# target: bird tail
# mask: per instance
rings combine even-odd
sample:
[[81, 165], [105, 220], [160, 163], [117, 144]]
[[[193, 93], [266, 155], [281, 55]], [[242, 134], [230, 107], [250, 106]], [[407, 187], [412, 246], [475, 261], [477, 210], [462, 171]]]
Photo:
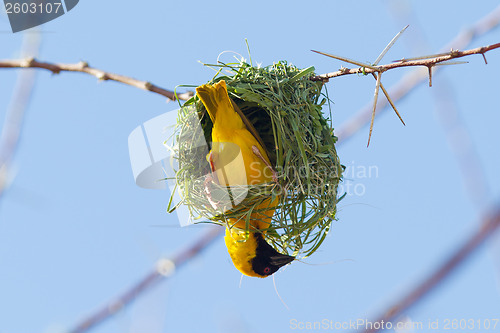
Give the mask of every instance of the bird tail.
[[212, 85], [206, 84], [196, 88], [196, 91], [198, 96], [204, 105], [213, 123], [215, 124], [217, 117], [220, 120], [224, 119], [224, 123], [228, 124], [235, 123], [241, 123], [241, 119], [234, 109], [231, 101], [228, 95], [226, 84], [224, 80], [222, 80], [217, 83]]

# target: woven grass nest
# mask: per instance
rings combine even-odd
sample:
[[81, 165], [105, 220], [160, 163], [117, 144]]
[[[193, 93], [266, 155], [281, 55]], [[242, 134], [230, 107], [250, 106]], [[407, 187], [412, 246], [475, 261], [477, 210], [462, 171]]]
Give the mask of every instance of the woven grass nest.
[[[245, 186], [244, 191], [236, 191], [220, 186], [218, 190], [228, 195], [230, 202], [238, 204], [223, 212], [213, 208], [205, 191], [206, 177], [211, 171], [206, 155], [210, 151], [212, 123], [201, 101], [195, 96], [186, 102], [180, 112], [177, 120], [175, 152], [179, 168], [176, 173], [176, 182], [182, 198], [182, 204], [187, 206], [194, 221], [218, 223], [226, 226], [228, 218], [247, 220], [247, 229], [251, 227], [248, 222], [253, 209], [265, 200], [279, 198], [278, 205], [266, 234], [266, 241], [278, 251], [285, 254], [306, 257], [316, 251], [325, 238], [336, 215], [336, 205], [340, 199], [337, 192], [343, 169], [335, 148], [336, 141], [330, 119], [323, 117], [322, 107], [328, 100], [322, 93], [323, 83], [309, 80], [314, 74], [314, 67], [300, 69], [284, 61], [265, 67], [256, 67], [243, 61], [232, 64], [223, 64], [211, 84], [225, 79], [229, 95], [254, 127], [267, 150], [271, 164], [278, 175], [278, 182]], [[223, 71], [231, 73], [222, 75]]]

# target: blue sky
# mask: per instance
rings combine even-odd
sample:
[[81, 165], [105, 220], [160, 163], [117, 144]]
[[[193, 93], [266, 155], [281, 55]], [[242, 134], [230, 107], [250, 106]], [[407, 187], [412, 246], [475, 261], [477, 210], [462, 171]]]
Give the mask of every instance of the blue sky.
[[[303, 263], [296, 262], [275, 275], [276, 286], [289, 309], [284, 306], [275, 292], [272, 279], [243, 278], [233, 266], [221, 239], [169, 279], [92, 332], [294, 332], [290, 323], [327, 320], [338, 322], [370, 318], [426, 274], [473, 232], [484, 211], [500, 199], [498, 105], [500, 54], [497, 49], [487, 54], [487, 67], [480, 56], [468, 57], [468, 64], [447, 67], [433, 79], [433, 88], [421, 85], [397, 105], [407, 125], [403, 127], [395, 115], [387, 111], [376, 120], [370, 148], [366, 148], [367, 127], [337, 148], [341, 161], [355, 172], [347, 174], [344, 186], [354, 191], [340, 203], [338, 219], [321, 248]], [[157, 260], [187, 246], [205, 232], [206, 226], [180, 227], [175, 215], [166, 214], [168, 191], [141, 189], [134, 184], [126, 141], [131, 130], [154, 117], [177, 108], [177, 104], [151, 93], [77, 73], [52, 74], [38, 69], [35, 88], [27, 110], [21, 141], [11, 169], [12, 184], [0, 201], [0, 332], [62, 332], [115, 297], [151, 270]], [[372, 63], [391, 38], [407, 23], [410, 27], [381, 63], [434, 52], [498, 5], [496, 0], [477, 1], [468, 6], [452, 1], [316, 1], [158, 2], [81, 1], [71, 12], [43, 26], [40, 60], [73, 63], [83, 60], [98, 68], [152, 82], [170, 90], [180, 84], [203, 85], [214, 73], [197, 62], [215, 62], [220, 51], [230, 50], [246, 55], [245, 38], [249, 39], [253, 61], [265, 65], [284, 59], [300, 67], [315, 66], [318, 74], [337, 70], [342, 63], [309, 51], [315, 49]], [[455, 274], [407, 314], [414, 322], [499, 318], [499, 245], [497, 236], [470, 258]], [[445, 130], [451, 119], [458, 119], [469, 135], [488, 185], [488, 193], [472, 201]], [[333, 105], [333, 125], [337, 129], [373, 98], [374, 81], [371, 77], [352, 76], [333, 79], [327, 86]], [[5, 15], [0, 16], [0, 59], [18, 58], [23, 36], [31, 31], [12, 34]], [[19, 70], [0, 70], [0, 126], [4, 121]], [[447, 90], [458, 107], [458, 118], [451, 118], [435, 101], [442, 101]], [[472, 41], [470, 48], [500, 42], [498, 28]], [[385, 73], [382, 81], [388, 88], [411, 70], [403, 69]], [[467, 175], [474, 185], [481, 181], [480, 173]], [[454, 129], [454, 139], [463, 142], [463, 132]], [[427, 45], [418, 42], [422, 35]]]

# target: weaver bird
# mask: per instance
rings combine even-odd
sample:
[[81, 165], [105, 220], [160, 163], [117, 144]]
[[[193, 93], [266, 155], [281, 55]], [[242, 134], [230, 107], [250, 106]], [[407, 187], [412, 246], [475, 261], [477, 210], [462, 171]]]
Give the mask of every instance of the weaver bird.
[[[213, 124], [212, 131], [212, 146], [207, 158], [212, 171], [212, 179], [220, 185], [238, 189], [238, 185], [255, 185], [273, 181], [277, 181], [276, 173], [272, 167], [265, 149], [258, 139], [258, 134], [253, 135], [249, 130], [256, 131], [228, 95], [226, 81], [222, 80], [212, 85], [206, 84], [196, 88], [197, 95], [204, 105]], [[293, 261], [294, 257], [279, 253], [265, 241], [264, 236], [274, 214], [277, 198], [272, 203], [269, 198], [256, 207], [250, 217], [249, 228], [247, 232], [245, 220], [228, 219], [225, 237], [225, 242], [234, 266], [242, 273], [249, 276], [264, 278], [274, 273], [283, 266]], [[206, 191], [212, 206], [217, 206], [217, 201], [210, 197], [210, 193]]]

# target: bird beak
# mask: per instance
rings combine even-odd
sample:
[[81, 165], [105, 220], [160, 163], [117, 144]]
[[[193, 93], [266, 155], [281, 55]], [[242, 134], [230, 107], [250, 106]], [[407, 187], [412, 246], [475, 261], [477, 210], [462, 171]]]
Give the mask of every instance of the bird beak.
[[285, 266], [286, 265], [290, 263], [294, 260], [295, 260], [295, 257], [287, 255], [279, 254], [277, 254], [270, 257], [270, 263], [279, 267]]

